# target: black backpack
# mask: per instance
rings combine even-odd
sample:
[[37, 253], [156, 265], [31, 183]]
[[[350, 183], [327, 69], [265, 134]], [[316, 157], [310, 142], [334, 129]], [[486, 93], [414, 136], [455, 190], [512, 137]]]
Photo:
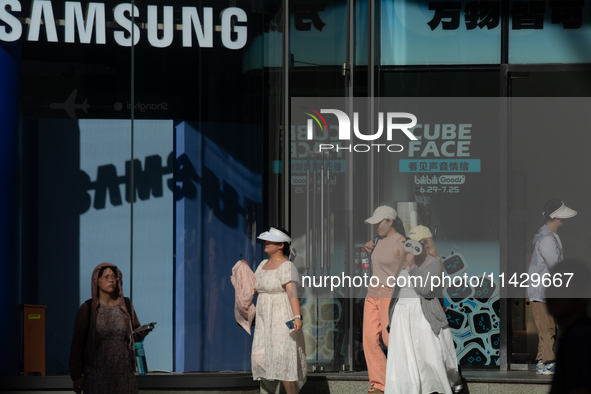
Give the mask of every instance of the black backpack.
[[373, 276], [373, 265], [371, 257], [379, 241], [379, 240], [383, 239], [381, 237], [377, 236], [374, 241], [374, 246], [371, 252], [371, 253], [367, 254], [369, 255], [369, 271], [370, 277]]

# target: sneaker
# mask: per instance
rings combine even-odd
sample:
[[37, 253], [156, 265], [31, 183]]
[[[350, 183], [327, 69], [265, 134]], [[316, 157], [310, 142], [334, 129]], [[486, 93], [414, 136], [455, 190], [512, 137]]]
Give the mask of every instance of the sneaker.
[[555, 371], [555, 362], [551, 362], [546, 364], [542, 372], [540, 373], [543, 375], [554, 375]]
[[539, 360], [536, 365], [536, 374], [541, 375], [545, 367], [545, 365], [542, 360]]
[[464, 388], [462, 380], [459, 380], [461, 381], [453, 386], [452, 387], [452, 391], [454, 394], [458, 394], [462, 392]]

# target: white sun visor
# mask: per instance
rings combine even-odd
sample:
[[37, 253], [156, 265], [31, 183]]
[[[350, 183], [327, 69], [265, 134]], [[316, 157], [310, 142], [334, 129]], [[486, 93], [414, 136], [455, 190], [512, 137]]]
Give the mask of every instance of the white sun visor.
[[577, 212], [567, 207], [563, 202], [561, 206], [561, 207], [552, 213], [550, 214], [550, 218], [554, 219], [555, 218], [564, 218], [562, 219], [570, 218], [574, 217], [577, 213]]
[[268, 231], [261, 233], [258, 237], [258, 239], [271, 241], [274, 242], [286, 242], [290, 243], [292, 240], [290, 237], [281, 231], [275, 228], [271, 227]]

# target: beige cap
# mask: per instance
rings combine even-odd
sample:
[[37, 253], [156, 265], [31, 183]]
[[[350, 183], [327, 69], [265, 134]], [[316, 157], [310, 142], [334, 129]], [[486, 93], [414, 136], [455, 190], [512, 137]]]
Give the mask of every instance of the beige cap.
[[433, 236], [431, 232], [427, 227], [422, 225], [418, 225], [418, 226], [413, 227], [410, 231], [408, 235], [409, 238], [416, 241], [420, 241], [423, 239], [428, 238], [432, 238]]
[[380, 222], [385, 219], [395, 220], [397, 216], [396, 211], [392, 207], [384, 205], [385, 206], [380, 206], [376, 208], [372, 216], [364, 221], [366, 222], [364, 223], [373, 224], [381, 223]]

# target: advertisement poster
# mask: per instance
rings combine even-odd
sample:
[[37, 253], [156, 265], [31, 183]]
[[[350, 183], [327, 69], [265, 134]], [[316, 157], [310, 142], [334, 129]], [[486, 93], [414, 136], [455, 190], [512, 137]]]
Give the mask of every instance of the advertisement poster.
[[[444, 301], [458, 359], [462, 365], [497, 365], [499, 357], [499, 288], [495, 285], [499, 272], [498, 210], [499, 203], [498, 144], [500, 101], [496, 99], [385, 98], [372, 102], [358, 97], [350, 101], [331, 98], [313, 99], [300, 98], [292, 100], [292, 207], [293, 227], [300, 235], [299, 248], [305, 251], [299, 261], [303, 279], [302, 293], [307, 302], [330, 303], [330, 321], [320, 325], [326, 314], [318, 317], [318, 326], [307, 342], [321, 342], [325, 332], [338, 332], [337, 306], [347, 297], [364, 298], [370, 285], [360, 279], [366, 271], [363, 266], [345, 261], [346, 235], [343, 219], [347, 201], [353, 201], [353, 211], [365, 211], [370, 191], [364, 188], [367, 174], [357, 168], [372, 158], [375, 164], [374, 194], [382, 205], [394, 206], [407, 232], [414, 226], [423, 225], [431, 229], [449, 283], [443, 289]], [[346, 186], [347, 168], [353, 168], [351, 188]], [[363, 246], [368, 239], [355, 239], [355, 246]], [[368, 226], [361, 220], [353, 225], [364, 229]], [[352, 280], [351, 286], [346, 280], [350, 275]], [[373, 110], [373, 123], [368, 114]]]

